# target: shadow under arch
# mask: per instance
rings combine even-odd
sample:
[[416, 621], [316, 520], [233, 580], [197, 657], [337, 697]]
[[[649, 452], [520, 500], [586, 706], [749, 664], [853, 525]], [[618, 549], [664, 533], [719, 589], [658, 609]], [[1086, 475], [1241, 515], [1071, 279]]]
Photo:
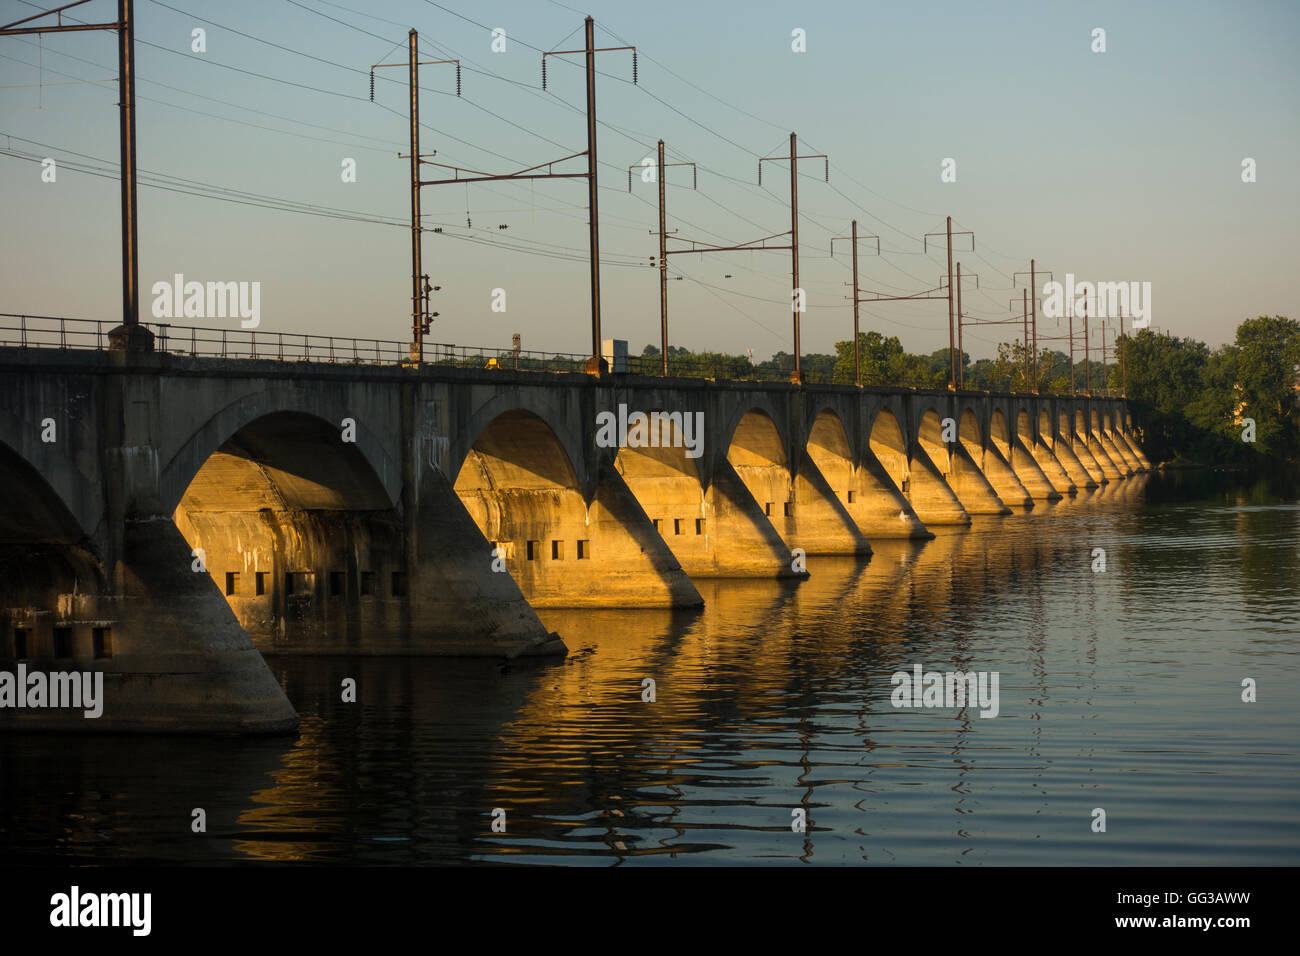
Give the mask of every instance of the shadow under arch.
[[[104, 655], [103, 624], [112, 617], [111, 602], [100, 600], [108, 585], [102, 564], [76, 518], [39, 471], [8, 445], [0, 442], [0, 486], [7, 491], [0, 503], [0, 661], [10, 664], [21, 660], [38, 667], [58, 661], [63, 670], [74, 660], [86, 663]], [[16, 722], [16, 713], [11, 707], [0, 711], [0, 724]]]
[[223, 440], [191, 477], [173, 511], [173, 520], [192, 549], [201, 549], [207, 572], [256, 647], [265, 653], [370, 651], [404, 642], [410, 614], [405, 605], [409, 579], [402, 524], [389, 494], [367, 457], [334, 423], [307, 412], [279, 411], [257, 416]]
[[[583, 496], [577, 472], [561, 439], [544, 419], [530, 411], [516, 408], [501, 412], [480, 430], [452, 481], [455, 493], [490, 545], [494, 569], [507, 571], [534, 607], [587, 607], [598, 606], [695, 607], [703, 602], [620, 472], [621, 453], [614, 461], [603, 461], [591, 501]], [[672, 471], [673, 453], [684, 449], [643, 449], [667, 456], [633, 455], [638, 465]]]

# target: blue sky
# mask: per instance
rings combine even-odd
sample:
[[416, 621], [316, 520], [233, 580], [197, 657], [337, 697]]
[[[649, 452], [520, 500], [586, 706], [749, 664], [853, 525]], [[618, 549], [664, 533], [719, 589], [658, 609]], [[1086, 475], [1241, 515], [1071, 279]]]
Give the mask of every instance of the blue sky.
[[[1300, 317], [1298, 168], [1300, 6], [1293, 3], [768, 3], [728, 4], [523, 2], [291, 0], [136, 0], [140, 171], [357, 214], [364, 221], [310, 216], [142, 186], [139, 204], [142, 318], [149, 320], [150, 285], [182, 272], [188, 280], [261, 282], [261, 329], [404, 340], [409, 334], [409, 201], [405, 71], [379, 70], [372, 104], [367, 79], [372, 62], [405, 60], [406, 29], [420, 30], [422, 59], [462, 58], [462, 98], [449, 66], [422, 68], [422, 147], [439, 161], [497, 173], [534, 165], [585, 149], [581, 58], [550, 62], [547, 92], [541, 91], [539, 50], [581, 46], [583, 13], [596, 17], [598, 46], [638, 45], [638, 86], [629, 53], [599, 54], [598, 92], [603, 331], [640, 347], [658, 340], [655, 186], [636, 181], [629, 196], [626, 171], [665, 140], [670, 161], [698, 163], [698, 190], [688, 168], [668, 170], [668, 227], [680, 236], [733, 244], [789, 229], [787, 169], [768, 163], [757, 186], [757, 157], [786, 151], [793, 130], [803, 151], [830, 154], [830, 183], [816, 162], [800, 164], [801, 283], [808, 292], [802, 350], [827, 351], [852, 332], [847, 243], [827, 247], [856, 217], [861, 235], [879, 234], [883, 255], [863, 242], [862, 287], [900, 295], [934, 287], [945, 267], [941, 244], [923, 254], [921, 235], [942, 229], [945, 215], [975, 234], [975, 248], [955, 242], [964, 271], [978, 273], [981, 288], [964, 293], [965, 311], [983, 319], [1009, 318], [1013, 275], [1034, 258], [1057, 278], [1151, 281], [1153, 325], [1220, 345], [1243, 319], [1264, 313]], [[0, 38], [0, 151], [57, 160], [58, 181], [43, 184], [38, 163], [0, 154], [0, 310], [114, 320], [120, 315], [119, 200], [116, 179], [80, 173], [64, 162], [105, 169], [117, 163], [116, 83], [117, 68], [113, 33]], [[590, 342], [583, 180], [424, 188], [425, 238], [425, 268], [439, 285], [433, 342], [506, 347], [518, 331], [526, 348], [583, 352]], [[790, 346], [788, 252], [673, 256], [669, 325], [673, 344], [766, 356]], [[864, 304], [862, 327], [899, 335], [911, 351], [947, 347], [945, 302]], [[965, 344], [977, 359], [1020, 333], [1013, 325], [971, 329]], [[85, 21], [112, 20], [113, 0], [96, 0], [70, 13]], [[0, 21], [18, 20], [47, 5], [0, 0]], [[1257, 161], [1257, 183], [1241, 183], [1242, 158]], [[491, 52], [492, 27], [506, 30], [507, 52]], [[206, 29], [206, 53], [191, 53], [192, 29]], [[957, 182], [940, 182], [941, 162], [956, 159]], [[807, 31], [807, 53], [791, 52], [793, 29]], [[357, 160], [357, 182], [341, 182], [343, 159]], [[1106, 53], [1091, 52], [1095, 27], [1106, 29]], [[506, 289], [506, 312], [491, 311], [494, 288]], [[197, 324], [238, 327], [238, 319], [204, 319]]]

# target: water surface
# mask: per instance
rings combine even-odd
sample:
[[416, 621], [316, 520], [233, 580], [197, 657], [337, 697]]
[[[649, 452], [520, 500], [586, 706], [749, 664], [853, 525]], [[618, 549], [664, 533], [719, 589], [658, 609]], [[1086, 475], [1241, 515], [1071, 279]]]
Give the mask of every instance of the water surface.
[[[1132, 479], [919, 543], [876, 542], [871, 561], [813, 557], [806, 582], [697, 582], [707, 603], [703, 612], [553, 611], [541, 614], [573, 651], [563, 662], [520, 664], [448, 659], [272, 658], [270, 664], [303, 718], [297, 740], [25, 735], [0, 737], [0, 861], [69, 863], [274, 861], [379, 863], [786, 864], [1243, 865], [1300, 863], [1297, 740], [1300, 723], [1300, 508], [1294, 488], [1212, 474]], [[889, 675], [919, 663], [931, 670], [998, 671], [1001, 714], [984, 720], [975, 709], [895, 709]], [[358, 679], [359, 703], [339, 701], [344, 677]], [[206, 809], [208, 833], [191, 833], [191, 810]], [[1258, 702], [1241, 702], [1243, 678], [1258, 681]], [[492, 833], [492, 808], [506, 810], [506, 833]], [[791, 832], [792, 810], [803, 809], [808, 832]], [[1097, 807], [1107, 811], [1107, 832], [1090, 829]], [[656, 702], [642, 702], [642, 680], [655, 680]], [[1093, 572], [1093, 549], [1105, 549], [1107, 571]]]

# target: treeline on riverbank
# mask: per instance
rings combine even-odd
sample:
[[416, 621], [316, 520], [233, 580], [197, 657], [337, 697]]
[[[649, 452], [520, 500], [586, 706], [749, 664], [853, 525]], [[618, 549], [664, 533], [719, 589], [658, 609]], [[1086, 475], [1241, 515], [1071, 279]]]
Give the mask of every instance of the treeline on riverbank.
[[[1127, 393], [1136, 426], [1142, 431], [1145, 451], [1153, 461], [1194, 464], [1274, 465], [1300, 463], [1300, 322], [1282, 317], [1261, 317], [1241, 322], [1233, 342], [1216, 349], [1189, 337], [1180, 338], [1144, 329], [1118, 338], [1101, 362], [1095, 350], [1089, 355], [1076, 352], [1072, 366], [1069, 354], [1046, 349], [1039, 352], [1037, 376], [1041, 393], [1062, 394], [1091, 392], [1095, 395]], [[898, 337], [871, 331], [859, 333], [860, 378], [862, 385], [945, 389], [950, 377], [950, 349], [924, 354], [905, 352]], [[787, 380], [794, 364], [792, 354], [779, 351], [766, 361], [754, 362], [751, 356], [668, 347], [669, 375], [723, 379]], [[964, 389], [1031, 392], [1035, 373], [1022, 342], [999, 343], [996, 358], [973, 360], [967, 352], [960, 353]], [[855, 380], [853, 341], [837, 341], [835, 354], [804, 353], [800, 363], [806, 382], [853, 384]], [[631, 363], [633, 370], [657, 375], [662, 365], [659, 348], [649, 344]], [[1246, 420], [1254, 422], [1253, 436]]]
[[[1300, 322], [1279, 316], [1261, 317], [1242, 322], [1237, 328], [1234, 342], [1214, 349], [1190, 337], [1181, 338], [1142, 330], [1119, 344], [1127, 366], [1127, 395], [1135, 423], [1142, 431], [1145, 450], [1151, 460], [1208, 465], [1295, 465], [1300, 459]], [[1111, 386], [1119, 384], [1112, 372]]]

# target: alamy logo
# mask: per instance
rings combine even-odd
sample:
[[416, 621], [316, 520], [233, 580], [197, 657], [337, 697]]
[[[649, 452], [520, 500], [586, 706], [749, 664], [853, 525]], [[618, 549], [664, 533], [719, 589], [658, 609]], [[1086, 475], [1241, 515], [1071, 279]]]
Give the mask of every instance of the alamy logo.
[[895, 688], [890, 695], [894, 708], [929, 708], [974, 706], [980, 708], [980, 718], [993, 718], [999, 714], [999, 672], [923, 672], [922, 664], [915, 664], [911, 674], [904, 671], [895, 672], [890, 679]]
[[608, 448], [683, 447], [688, 458], [698, 458], [702, 453], [704, 413], [654, 411], [649, 413], [638, 411], [628, 413], [626, 404], [619, 404], [617, 415], [612, 411], [600, 411], [596, 417], [597, 432], [595, 438], [597, 447]]
[[28, 672], [25, 664], [19, 663], [16, 674], [8, 671], [0, 671], [0, 708], [64, 708], [83, 709], [85, 719], [98, 719], [103, 713], [103, 672], [57, 672], [48, 674], [38, 671]]
[[212, 282], [184, 281], [183, 274], [175, 274], [173, 283], [162, 281], [153, 283], [150, 293], [155, 296], [152, 306], [152, 313], [155, 318], [241, 318], [241, 328], [254, 329], [260, 325], [260, 281]]
[[1151, 320], [1151, 282], [1076, 282], [1073, 273], [1067, 273], [1065, 284], [1054, 281], [1045, 283], [1042, 290], [1044, 297], [1042, 308], [1044, 316], [1057, 319], [1067, 317], [1115, 318], [1128, 315], [1133, 318], [1132, 328], [1137, 329], [1148, 328]]
[[54, 927], [130, 927], [134, 936], [148, 936], [151, 931], [151, 893], [82, 893], [77, 885], [73, 885], [68, 893], [56, 893], [51, 898], [50, 924]]

